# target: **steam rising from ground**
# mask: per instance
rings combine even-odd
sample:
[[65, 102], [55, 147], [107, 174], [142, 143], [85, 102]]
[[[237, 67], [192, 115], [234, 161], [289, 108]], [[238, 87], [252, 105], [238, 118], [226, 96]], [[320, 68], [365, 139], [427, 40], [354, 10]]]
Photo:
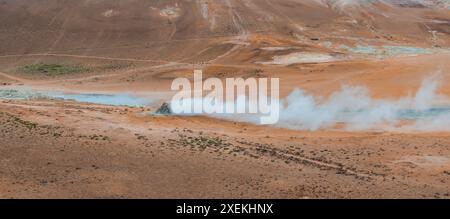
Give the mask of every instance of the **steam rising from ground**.
[[424, 80], [416, 93], [396, 100], [379, 100], [371, 98], [369, 92], [365, 87], [359, 86], [343, 86], [341, 90], [336, 92], [326, 99], [319, 99], [307, 94], [301, 90], [296, 90], [285, 99], [280, 114], [280, 120], [277, 126], [303, 130], [317, 130], [323, 128], [334, 128], [340, 126], [347, 130], [383, 130], [398, 131], [402, 130], [409, 131], [450, 131], [450, 106], [442, 105], [448, 102], [448, 98], [436, 93], [439, 86], [439, 76], [435, 75]]
[[[414, 93], [398, 99], [373, 99], [370, 94], [367, 88], [362, 86], [350, 86], [344, 85], [340, 90], [325, 98], [321, 97], [316, 97], [300, 89], [295, 90], [291, 94], [281, 101], [280, 106], [279, 121], [273, 126], [299, 130], [306, 130], [315, 131], [321, 129], [335, 129], [351, 131], [397, 131], [401, 132], [418, 131], [422, 132], [443, 131], [450, 131], [450, 99], [446, 96], [440, 95], [436, 92], [440, 86], [440, 76], [436, 74], [423, 80], [419, 89]], [[248, 122], [258, 124], [260, 115], [256, 114], [207, 114], [207, 116], [222, 118], [227, 120]], [[240, 96], [236, 101], [251, 104], [257, 104], [251, 102]]]

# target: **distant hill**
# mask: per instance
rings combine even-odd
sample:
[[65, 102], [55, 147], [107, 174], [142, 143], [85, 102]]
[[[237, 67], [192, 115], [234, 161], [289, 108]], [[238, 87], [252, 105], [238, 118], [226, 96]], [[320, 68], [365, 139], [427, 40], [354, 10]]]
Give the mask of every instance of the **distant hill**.
[[[131, 57], [162, 58], [172, 60], [187, 59], [202, 49], [204, 45], [215, 45], [218, 51], [228, 49], [229, 41], [238, 39], [252, 44], [261, 43], [250, 36], [298, 41], [314, 38], [322, 39], [367, 40], [383, 40], [391, 43], [449, 46], [450, 24], [450, 1], [427, 0], [289, 0], [157, 0], [0, 0], [0, 55], [13, 54], [55, 52]], [[271, 40], [265, 40], [266, 44], [270, 44]]]

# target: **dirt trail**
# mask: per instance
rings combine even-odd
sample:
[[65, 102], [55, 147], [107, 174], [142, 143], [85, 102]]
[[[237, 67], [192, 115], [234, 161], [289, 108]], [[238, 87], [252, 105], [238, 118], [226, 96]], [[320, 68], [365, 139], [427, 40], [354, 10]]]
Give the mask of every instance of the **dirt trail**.
[[[160, 60], [144, 59], [122, 58], [106, 57], [100, 56], [78, 55], [66, 54], [38, 53], [34, 53], [36, 54], [6, 55], [0, 56], [0, 58], [21, 57], [25, 57], [30, 56], [28, 57], [37, 56], [44, 56], [67, 57], [78, 58], [95, 59], [106, 60], [123, 61], [140, 62], [159, 63], [173, 65], [185, 65], [192, 66], [193, 63], [185, 62], [174, 61]], [[213, 63], [207, 64], [211, 66], [224, 67], [247, 67], [251, 68], [260, 65], [258, 64], [227, 64]], [[165, 65], [161, 65], [159, 66], [163, 66]], [[223, 56], [222, 54], [221, 57]]]
[[[18, 57], [37, 56], [54, 56], [63, 57], [84, 58], [96, 59], [107, 60], [124, 61], [141, 62], [164, 63], [174, 63], [170, 61], [161, 60], [143, 59], [123, 58], [117, 58], [100, 56], [80, 55], [65, 54], [53, 53], [33, 53], [35, 54], [31, 54], [11, 55], [6, 55], [0, 56], [0, 58]], [[187, 64], [189, 63], [185, 63], [183, 64]]]
[[29, 81], [30, 80], [25, 79], [15, 76], [10, 75], [2, 72], [0, 72], [0, 76], [2, 76], [12, 80], [17, 81], [21, 83], [25, 83]]

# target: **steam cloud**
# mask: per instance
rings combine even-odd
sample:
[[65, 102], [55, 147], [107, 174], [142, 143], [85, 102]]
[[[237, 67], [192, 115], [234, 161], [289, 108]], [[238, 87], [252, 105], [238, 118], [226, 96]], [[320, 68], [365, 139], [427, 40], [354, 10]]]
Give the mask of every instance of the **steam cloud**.
[[278, 126], [294, 129], [305, 130], [316, 130], [326, 128], [334, 128], [340, 124], [344, 129], [353, 131], [362, 130], [369, 130], [412, 131], [450, 131], [450, 107], [442, 104], [447, 103], [448, 97], [437, 94], [439, 86], [439, 75], [436, 74], [423, 80], [420, 88], [412, 97], [411, 95], [395, 100], [377, 100], [371, 98], [367, 89], [361, 86], [343, 86], [341, 90], [332, 94], [331, 96], [321, 101], [301, 90], [296, 90], [285, 99], [280, 114], [280, 120]]
[[[401, 132], [406, 131], [418, 131], [422, 132], [441, 131], [450, 131], [450, 99], [446, 96], [437, 94], [437, 91], [440, 86], [440, 74], [435, 74], [424, 79], [416, 93], [394, 100], [375, 99], [371, 98], [370, 94], [366, 87], [360, 86], [348, 86], [344, 85], [340, 90], [325, 98], [316, 97], [307, 93], [303, 90], [299, 89], [294, 90], [291, 94], [281, 101], [280, 108], [280, 118], [278, 123], [273, 126], [299, 130], [307, 130], [314, 131], [322, 129], [337, 129], [351, 131], [397, 131]], [[222, 118], [227, 120], [248, 122], [258, 124], [260, 114], [208, 114], [207, 116]], [[245, 101], [245, 98], [239, 96], [238, 101]]]

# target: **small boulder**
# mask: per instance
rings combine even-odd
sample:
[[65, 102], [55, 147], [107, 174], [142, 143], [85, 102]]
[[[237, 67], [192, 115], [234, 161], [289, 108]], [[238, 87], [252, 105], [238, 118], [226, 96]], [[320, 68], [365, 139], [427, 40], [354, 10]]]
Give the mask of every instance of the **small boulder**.
[[172, 111], [169, 104], [165, 102], [157, 109], [158, 110], [154, 113], [162, 115], [168, 115], [172, 114]]

